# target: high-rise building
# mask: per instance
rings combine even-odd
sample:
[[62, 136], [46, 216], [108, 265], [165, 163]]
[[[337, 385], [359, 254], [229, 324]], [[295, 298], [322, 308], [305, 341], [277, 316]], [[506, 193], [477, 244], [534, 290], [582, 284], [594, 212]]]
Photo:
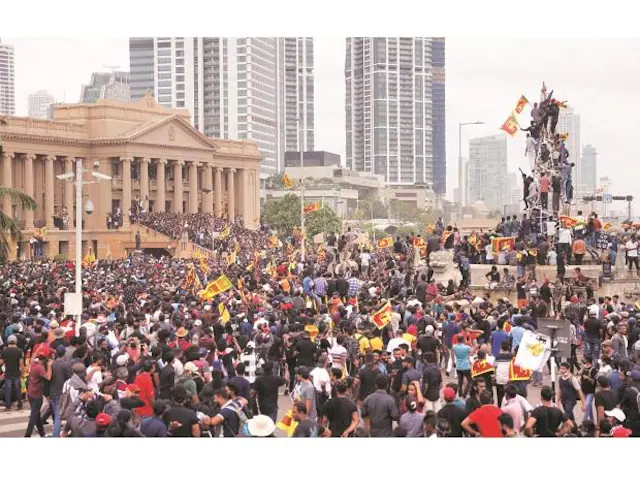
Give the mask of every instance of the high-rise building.
[[504, 205], [510, 202], [508, 173], [507, 168], [507, 138], [505, 134], [470, 139], [469, 146], [468, 177], [466, 182], [468, 189], [467, 197], [469, 206], [480, 200], [491, 210], [502, 211]]
[[562, 108], [561, 107], [556, 128], [556, 133], [567, 133], [568, 137], [565, 143], [566, 148], [568, 149], [569, 155], [568, 161], [576, 164], [573, 170], [572, 175], [574, 190], [574, 198], [584, 190], [584, 186], [579, 183], [581, 165], [580, 164], [581, 143], [580, 140], [580, 117], [572, 107]]
[[28, 95], [28, 115], [29, 117], [45, 119], [53, 119], [53, 105], [55, 101], [54, 97], [47, 90], [40, 90], [36, 92]]
[[129, 72], [117, 71], [111, 72], [96, 72], [91, 75], [91, 81], [89, 85], [83, 85], [80, 97], [80, 103], [95, 103], [100, 99], [104, 99], [128, 102], [130, 98]]
[[432, 38], [432, 100], [433, 122], [433, 183], [434, 193], [441, 195], [446, 194], [446, 91], [445, 50], [445, 37]]
[[2, 43], [0, 38], [0, 115], [15, 115], [15, 66], [14, 49], [12, 45]]
[[589, 194], [593, 194], [593, 191], [596, 189], [597, 183], [596, 164], [597, 154], [596, 148], [589, 144], [588, 144], [582, 148], [582, 156], [579, 162], [577, 184]]
[[345, 81], [346, 85], [346, 164], [351, 169], [383, 175], [389, 185], [434, 184], [433, 115], [432, 108], [432, 38], [426, 37], [407, 38], [403, 37], [347, 37], [346, 43]]
[[284, 169], [284, 151], [290, 150], [314, 151], [314, 104], [313, 39], [300, 37], [231, 38], [213, 37], [155, 37], [155, 38], [130, 38], [131, 98], [141, 98], [148, 89], [152, 91], [157, 103], [175, 108], [185, 108], [190, 111], [194, 126], [207, 136], [230, 139], [247, 139], [255, 141], [263, 155], [261, 174], [263, 178]]

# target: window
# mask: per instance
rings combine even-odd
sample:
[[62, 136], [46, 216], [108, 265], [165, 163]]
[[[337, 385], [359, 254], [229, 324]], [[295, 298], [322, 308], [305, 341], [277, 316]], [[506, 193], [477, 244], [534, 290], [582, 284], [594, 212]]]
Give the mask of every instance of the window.
[[160, 72], [167, 71], [171, 71], [171, 65], [158, 65], [158, 71]]
[[172, 92], [170, 88], [159, 88], [158, 91], [159, 96], [162, 95], [171, 95]]
[[158, 60], [158, 64], [170, 64], [171, 62], [171, 58], [169, 57], [159, 57]]
[[163, 80], [158, 82], [158, 87], [171, 87], [171, 81], [169, 80]]
[[185, 79], [184, 75], [177, 75], [176, 78], [176, 82], [184, 82], [185, 80]]
[[176, 98], [179, 99], [184, 99], [184, 92], [177, 92], [176, 94]]
[[184, 74], [185, 70], [184, 71], [184, 67], [176, 67], [176, 69], [175, 69], [177, 74], [181, 74], [180, 73]]
[[176, 65], [184, 65], [184, 59], [180, 59], [180, 58], [175, 60]]

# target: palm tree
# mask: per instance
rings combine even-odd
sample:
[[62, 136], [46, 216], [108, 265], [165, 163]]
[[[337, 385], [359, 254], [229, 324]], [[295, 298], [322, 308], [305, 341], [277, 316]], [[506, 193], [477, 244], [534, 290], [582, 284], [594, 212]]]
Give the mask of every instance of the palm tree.
[[[9, 216], [6, 212], [0, 210], [0, 257], [4, 260], [8, 259], [9, 245], [9, 239], [16, 242], [23, 238], [22, 233], [17, 221]], [[20, 191], [12, 188], [0, 187], [0, 201], [8, 197], [25, 211], [27, 210], [32, 211], [38, 206], [34, 199]]]

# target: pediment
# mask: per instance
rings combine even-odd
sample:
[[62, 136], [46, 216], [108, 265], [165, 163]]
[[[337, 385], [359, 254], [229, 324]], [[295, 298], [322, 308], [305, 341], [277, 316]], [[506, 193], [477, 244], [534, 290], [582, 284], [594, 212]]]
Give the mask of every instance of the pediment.
[[197, 148], [217, 150], [218, 148], [214, 141], [201, 133], [184, 120], [177, 116], [172, 116], [166, 119], [148, 126], [127, 136], [128, 141], [136, 142], [167, 145], [179, 148]]

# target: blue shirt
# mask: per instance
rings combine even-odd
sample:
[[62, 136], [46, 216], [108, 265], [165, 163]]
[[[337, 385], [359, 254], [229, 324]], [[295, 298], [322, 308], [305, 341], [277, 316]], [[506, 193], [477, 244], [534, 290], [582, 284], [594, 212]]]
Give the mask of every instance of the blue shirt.
[[496, 330], [491, 333], [491, 346], [492, 356], [496, 357], [500, 352], [502, 342], [507, 341], [509, 337], [508, 333], [503, 330]]
[[472, 349], [471, 347], [465, 344], [457, 343], [459, 344], [454, 345], [452, 350], [455, 358], [456, 370], [463, 371], [470, 370], [471, 365], [470, 364], [469, 356]]
[[519, 345], [522, 339], [523, 333], [524, 335], [525, 329], [521, 326], [517, 326], [513, 328], [512, 329], [510, 333], [510, 334], [513, 340], [512, 345], [512, 351]]
[[456, 323], [448, 319], [444, 324], [442, 329], [443, 331], [444, 342], [446, 347], [451, 348], [452, 344], [452, 340], [454, 336], [460, 332], [460, 329]]
[[312, 278], [308, 276], [303, 279], [303, 289], [304, 293], [308, 295], [312, 293], [311, 289], [312, 279]]

